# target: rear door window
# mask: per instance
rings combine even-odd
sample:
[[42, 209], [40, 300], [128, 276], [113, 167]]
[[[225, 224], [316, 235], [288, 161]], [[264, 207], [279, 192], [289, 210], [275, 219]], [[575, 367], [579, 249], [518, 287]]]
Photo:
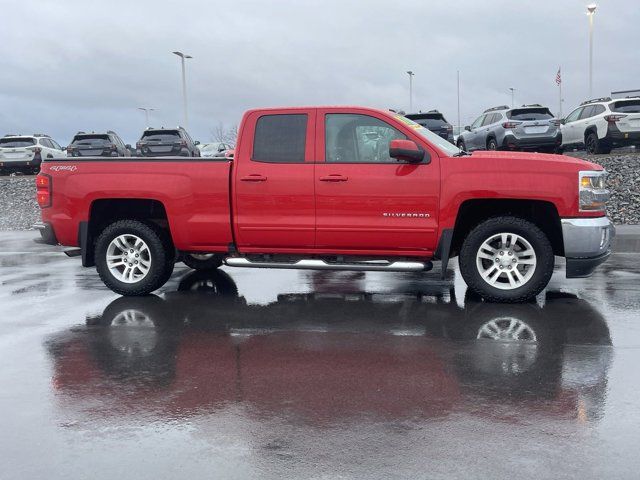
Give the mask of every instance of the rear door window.
[[585, 106], [581, 114], [580, 115], [579, 119], [584, 119], [589, 118], [593, 116], [594, 107], [596, 106], [592, 105], [587, 105], [589, 106]]
[[640, 113], [640, 100], [627, 100], [623, 101], [613, 102], [610, 106], [611, 111], [619, 113]]
[[22, 148], [32, 146], [36, 144], [35, 139], [31, 138], [26, 138], [6, 137], [0, 139], [0, 148]]
[[303, 163], [305, 159], [305, 154], [307, 123], [308, 114], [278, 114], [261, 116], [256, 123], [252, 157], [253, 161], [273, 163]]

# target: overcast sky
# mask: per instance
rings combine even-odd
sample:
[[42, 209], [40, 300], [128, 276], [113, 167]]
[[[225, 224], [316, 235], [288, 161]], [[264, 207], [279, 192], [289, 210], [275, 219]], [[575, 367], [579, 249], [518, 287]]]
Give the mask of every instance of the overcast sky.
[[[350, 104], [408, 109], [408, 70], [414, 70], [414, 110], [438, 108], [452, 124], [457, 123], [456, 70], [460, 71], [462, 124], [467, 124], [485, 108], [511, 102], [509, 87], [515, 87], [515, 103], [544, 103], [557, 113], [559, 100], [555, 77], [561, 64], [565, 115], [588, 94], [588, 22], [584, 0], [501, 1], [300, 0], [243, 1], [73, 0], [20, 0], [0, 17], [0, 134], [47, 132], [65, 146], [77, 130], [116, 130], [126, 142], [135, 143], [145, 126], [144, 114], [135, 107], [155, 107], [150, 119], [153, 126], [183, 124], [179, 58], [170, 53], [178, 49], [195, 57], [186, 64], [191, 134], [196, 140], [211, 141], [211, 131], [220, 121], [229, 126], [238, 122], [245, 109], [263, 106]], [[640, 88], [640, 10], [637, 0], [602, 0], [596, 12], [594, 35], [594, 96], [605, 96], [613, 90]]]

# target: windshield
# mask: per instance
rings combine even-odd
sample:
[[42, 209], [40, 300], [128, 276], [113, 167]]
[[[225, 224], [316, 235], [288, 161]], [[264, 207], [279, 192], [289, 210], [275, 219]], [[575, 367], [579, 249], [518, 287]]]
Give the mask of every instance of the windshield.
[[201, 147], [201, 151], [204, 152], [217, 152], [219, 148], [222, 144], [220, 143], [210, 143]]
[[516, 109], [506, 113], [509, 119], [525, 121], [540, 120], [546, 120], [554, 118], [550, 111], [546, 108], [530, 108], [526, 109]]
[[75, 146], [90, 147], [102, 147], [108, 144], [112, 143], [107, 135], [83, 135], [81, 136], [76, 136], [71, 144]]
[[423, 126], [401, 115], [395, 115], [395, 118], [402, 122], [414, 130], [414, 132], [418, 134], [444, 152], [449, 156], [459, 154], [461, 150], [445, 139], [434, 133]]
[[180, 141], [180, 133], [176, 130], [157, 130], [153, 131], [145, 131], [143, 134], [142, 139], [147, 141], [158, 142], [176, 142]]
[[640, 100], [632, 100], [630, 101], [620, 101], [613, 103], [610, 107], [611, 111], [615, 112], [626, 113], [640, 113]]
[[11, 137], [5, 138], [0, 139], [0, 148], [17, 148], [28, 147], [36, 144], [34, 138], [20, 138]]

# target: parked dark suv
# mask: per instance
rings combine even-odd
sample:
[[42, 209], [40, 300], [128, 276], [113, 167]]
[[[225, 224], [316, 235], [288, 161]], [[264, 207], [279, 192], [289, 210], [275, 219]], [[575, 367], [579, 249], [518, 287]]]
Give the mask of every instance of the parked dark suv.
[[442, 113], [437, 110], [431, 110], [425, 113], [420, 112], [418, 113], [406, 114], [405, 116], [452, 143], [454, 143], [453, 126], [447, 122]]
[[136, 144], [138, 156], [149, 156], [153, 157], [160, 156], [176, 156], [199, 157], [201, 156], [197, 143], [193, 141], [185, 129], [181, 127], [172, 129], [158, 128], [160, 129], [149, 128], [145, 130], [140, 139]]
[[67, 147], [67, 156], [70, 157], [104, 156], [109, 157], [127, 157], [131, 156], [131, 146], [124, 143], [120, 137], [113, 131], [108, 131], [105, 133], [91, 133], [79, 132], [74, 136], [72, 141]]

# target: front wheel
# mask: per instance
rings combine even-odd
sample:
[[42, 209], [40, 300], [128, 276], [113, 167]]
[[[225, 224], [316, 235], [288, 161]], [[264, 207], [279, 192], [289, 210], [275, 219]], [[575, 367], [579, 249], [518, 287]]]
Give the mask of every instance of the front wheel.
[[495, 138], [490, 138], [487, 142], [487, 150], [494, 151], [498, 150], [498, 144]]
[[464, 241], [460, 253], [459, 263], [462, 275], [469, 288], [487, 300], [499, 302], [524, 302], [534, 297], [546, 287], [552, 275], [554, 266], [554, 255], [552, 247], [546, 235], [534, 224], [521, 218], [509, 216], [490, 218], [473, 228]]
[[467, 150], [466, 147], [464, 140], [460, 139], [457, 142], [457, 147], [461, 150], [465, 151]]
[[182, 255], [182, 260], [186, 265], [195, 270], [206, 270], [215, 269], [221, 266], [223, 262], [223, 258], [221, 255], [213, 254], [208, 254], [188, 253], [184, 252]]
[[119, 294], [134, 296], [148, 294], [162, 286], [168, 279], [173, 271], [174, 259], [174, 251], [168, 233], [155, 225], [135, 220], [119, 220], [106, 227], [99, 236], [96, 242], [95, 255], [96, 268], [100, 277], [107, 287]]

